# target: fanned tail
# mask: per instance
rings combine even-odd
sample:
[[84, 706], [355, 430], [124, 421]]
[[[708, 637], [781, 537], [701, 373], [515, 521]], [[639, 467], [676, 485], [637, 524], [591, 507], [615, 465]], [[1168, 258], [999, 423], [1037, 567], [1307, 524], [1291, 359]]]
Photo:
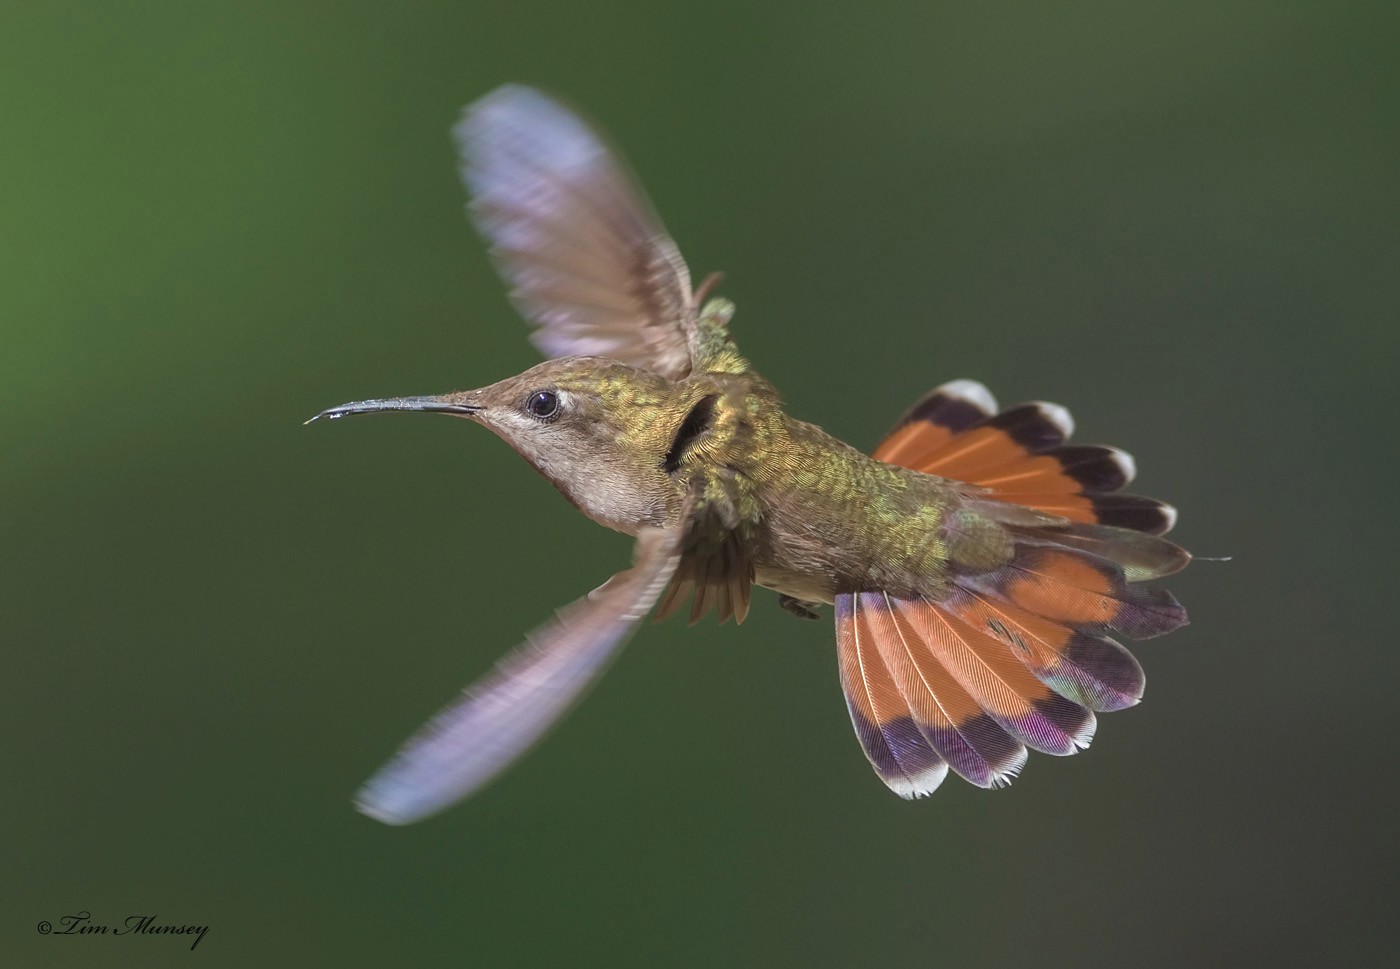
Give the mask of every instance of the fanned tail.
[[1116, 448], [1067, 445], [1072, 423], [1065, 409], [1036, 402], [996, 413], [996, 402], [981, 384], [959, 380], [939, 388], [914, 405], [874, 455], [881, 460], [972, 484], [966, 509], [1001, 526], [1009, 540], [1009, 554], [981, 570], [952, 571], [949, 588], [937, 596], [898, 597], [877, 590], [837, 596], [836, 619], [843, 687], [863, 751], [885, 783], [905, 798], [929, 794], [950, 769], [978, 786], [1001, 786], [1017, 775], [1029, 749], [1066, 756], [1088, 746], [1096, 728], [1095, 714], [1134, 705], [1143, 695], [1143, 669], [1113, 635], [1144, 639], [1185, 625], [1186, 612], [1168, 591], [1142, 582], [1175, 573], [1189, 561], [1189, 553], [1157, 536], [1175, 523], [1175, 511], [1154, 499], [1110, 494], [1130, 482], [1136, 469], [1130, 456]]
[[1042, 402], [1027, 403], [997, 413], [995, 400], [982, 384], [961, 379], [937, 388], [910, 409], [872, 455], [877, 459], [927, 473], [981, 486], [993, 500], [1025, 506], [1073, 521], [1130, 529], [1160, 536], [1172, 528], [1176, 520], [1175, 508], [1163, 502], [1141, 496], [1112, 494], [1133, 481], [1137, 466], [1129, 453], [1107, 446], [1066, 445], [1074, 424], [1066, 408]]
[[925, 797], [940, 785], [950, 767], [968, 781], [983, 787], [1003, 786], [1019, 771], [1026, 758], [1025, 747], [1007, 735], [977, 704], [928, 650], [907, 619], [882, 592], [836, 597], [836, 630], [842, 684], [857, 737], [876, 772], [889, 787], [904, 798]]

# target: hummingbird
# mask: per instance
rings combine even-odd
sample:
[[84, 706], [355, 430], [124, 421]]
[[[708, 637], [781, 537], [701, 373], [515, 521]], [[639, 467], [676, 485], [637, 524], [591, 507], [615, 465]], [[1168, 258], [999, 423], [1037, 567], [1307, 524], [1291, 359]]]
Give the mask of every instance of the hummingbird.
[[981, 788], [1001, 788], [1019, 773], [1030, 750], [1065, 756], [1089, 745], [1099, 713], [1130, 707], [1143, 696], [1144, 670], [1116, 637], [1147, 638], [1184, 626], [1187, 612], [1167, 590], [1149, 583], [1184, 568], [1190, 553], [1161, 537], [1177, 520], [1171, 505], [1119, 492], [1135, 475], [1134, 459], [1118, 448], [1068, 444], [1074, 426], [1065, 408], [1037, 401], [1001, 410], [986, 387], [967, 378], [945, 383], [914, 403], [870, 455], [785, 412], [779, 392], [739, 352], [730, 327], [735, 305], [710, 294], [717, 275], [693, 288], [687, 264], [620, 155], [574, 111], [532, 88], [508, 84], [467, 106], [453, 132], [473, 220], [546, 362], [489, 386], [439, 395], [366, 400], [327, 409], [310, 420], [387, 411], [435, 411], [481, 425], [502, 439], [589, 519], [635, 538], [632, 564], [527, 636], [525, 642], [421, 729], [355, 796], [358, 810], [388, 824], [408, 824], [442, 810], [480, 788], [534, 745], [598, 678], [649, 611], [659, 620], [689, 603], [688, 618], [746, 619], [754, 585], [773, 591], [785, 610], [807, 620], [833, 607], [839, 680], [860, 748], [882, 782], [904, 799], [929, 796], [951, 772]]

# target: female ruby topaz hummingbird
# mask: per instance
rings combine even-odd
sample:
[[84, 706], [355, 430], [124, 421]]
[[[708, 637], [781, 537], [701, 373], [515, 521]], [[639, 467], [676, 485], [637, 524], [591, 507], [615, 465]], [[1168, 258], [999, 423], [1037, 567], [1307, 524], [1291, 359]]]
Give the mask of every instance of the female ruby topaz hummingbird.
[[981, 788], [1008, 784], [1033, 750], [1066, 756], [1089, 745], [1098, 713], [1134, 705], [1143, 693], [1143, 670], [1113, 635], [1144, 639], [1185, 625], [1186, 612], [1166, 590], [1140, 583], [1179, 571], [1190, 555], [1161, 537], [1176, 520], [1170, 505], [1116, 492], [1134, 477], [1134, 460], [1114, 447], [1067, 445], [1072, 420], [1062, 407], [1035, 402], [1000, 411], [985, 386], [965, 379], [945, 384], [914, 404], [870, 457], [783, 411], [779, 394], [738, 351], [728, 327], [734, 306], [693, 289], [681, 254], [617, 155], [577, 116], [533, 89], [507, 85], [469, 106], [455, 131], [471, 212], [547, 362], [488, 387], [436, 396], [363, 401], [329, 409], [318, 418], [392, 410], [445, 412], [483, 425], [503, 439], [590, 519], [636, 537], [633, 565], [563, 611], [420, 731], [356, 796], [360, 811], [390, 824], [405, 824], [435, 813], [479, 788], [521, 755], [580, 697], [655, 604], [660, 619], [690, 599], [689, 617], [746, 618], [754, 584], [773, 590], [787, 611], [812, 619], [821, 604], [834, 604], [840, 682], [859, 743], [883, 783], [905, 799], [929, 795], [951, 771]]

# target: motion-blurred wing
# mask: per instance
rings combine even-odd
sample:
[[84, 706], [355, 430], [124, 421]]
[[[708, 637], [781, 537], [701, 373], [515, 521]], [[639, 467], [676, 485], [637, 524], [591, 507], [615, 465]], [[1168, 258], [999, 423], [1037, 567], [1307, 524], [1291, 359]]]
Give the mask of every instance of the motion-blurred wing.
[[623, 163], [580, 118], [535, 90], [510, 84], [469, 105], [454, 132], [461, 157], [461, 174], [473, 198], [469, 208], [522, 314], [538, 327], [532, 339], [547, 357], [601, 354], [675, 379], [689, 374], [692, 364], [688, 336], [695, 328], [694, 300], [687, 266], [644, 194], [629, 176]]
[[528, 635], [526, 643], [502, 660], [495, 671], [474, 685], [419, 732], [356, 795], [356, 805], [363, 813], [389, 824], [407, 824], [431, 815], [478, 789], [531, 747], [573, 704], [602, 671], [653, 604], [677, 567], [685, 519], [672, 529], [646, 531], [638, 538], [634, 567], [613, 577], [589, 596], [560, 611], [555, 621]]

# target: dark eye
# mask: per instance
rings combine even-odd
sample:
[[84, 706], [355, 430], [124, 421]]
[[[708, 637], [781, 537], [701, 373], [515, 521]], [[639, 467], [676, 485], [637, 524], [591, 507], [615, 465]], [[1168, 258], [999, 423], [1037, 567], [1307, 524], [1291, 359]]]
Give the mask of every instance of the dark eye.
[[533, 393], [527, 401], [526, 408], [531, 415], [539, 419], [547, 419], [554, 416], [559, 408], [559, 401], [556, 392], [546, 390]]

